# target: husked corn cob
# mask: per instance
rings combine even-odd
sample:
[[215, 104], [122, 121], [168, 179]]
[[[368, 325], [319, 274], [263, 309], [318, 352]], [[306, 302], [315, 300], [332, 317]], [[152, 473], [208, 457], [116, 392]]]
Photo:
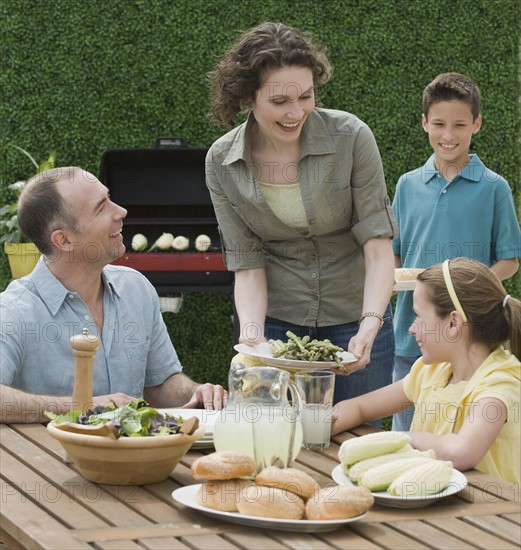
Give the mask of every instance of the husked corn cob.
[[448, 486], [452, 477], [453, 465], [451, 461], [433, 460], [417, 466], [401, 474], [392, 482], [388, 489], [389, 493], [396, 496], [424, 496], [438, 493]]
[[379, 432], [355, 438], [350, 439], [343, 442], [339, 450], [338, 457], [341, 464], [345, 467], [365, 459], [385, 454], [393, 453], [410, 442], [410, 438], [405, 432]]
[[[393, 457], [403, 458], [403, 456], [398, 456], [414, 449], [408, 442], [396, 451], [391, 453], [387, 453], [362, 460], [350, 465], [343, 465], [344, 473], [353, 481], [357, 481], [359, 474], [373, 465], [375, 466], [394, 459]], [[368, 467], [364, 466], [368, 463]], [[352, 475], [354, 475], [356, 479], [353, 478]]]
[[436, 455], [433, 450], [421, 451], [414, 449], [409, 445], [403, 447], [410, 447], [410, 448], [404, 450], [400, 449], [396, 452], [366, 459], [358, 462], [351, 466], [346, 473], [352, 481], [357, 482], [361, 474], [372, 468], [382, 464], [386, 464], [407, 458], [418, 458], [423, 457], [436, 459]]
[[381, 464], [369, 469], [360, 475], [358, 479], [358, 485], [366, 488], [373, 492], [383, 491], [387, 490], [394, 480], [402, 474], [428, 462], [433, 462], [434, 459], [426, 457], [415, 457], [411, 458], [405, 458], [387, 463]]

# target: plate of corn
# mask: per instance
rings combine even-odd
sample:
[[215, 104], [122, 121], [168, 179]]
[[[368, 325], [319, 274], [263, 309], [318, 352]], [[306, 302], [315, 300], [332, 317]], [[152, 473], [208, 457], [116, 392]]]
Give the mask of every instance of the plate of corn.
[[433, 450], [421, 451], [412, 448], [409, 435], [402, 432], [379, 432], [344, 441], [339, 450], [340, 464], [333, 469], [332, 477], [335, 482], [341, 485], [365, 487], [371, 491], [376, 503], [389, 507], [402, 508], [416, 508], [428, 506], [441, 499], [459, 492], [468, 484], [464, 474], [453, 468], [451, 461], [438, 460]]

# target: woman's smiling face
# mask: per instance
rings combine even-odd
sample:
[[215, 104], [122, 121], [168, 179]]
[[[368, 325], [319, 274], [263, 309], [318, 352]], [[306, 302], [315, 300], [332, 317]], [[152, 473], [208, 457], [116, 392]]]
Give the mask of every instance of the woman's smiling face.
[[268, 139], [276, 144], [293, 143], [299, 139], [303, 125], [307, 117], [315, 108], [313, 77], [311, 69], [298, 66], [286, 66], [281, 68], [269, 70], [252, 106], [253, 113], [263, 135]]

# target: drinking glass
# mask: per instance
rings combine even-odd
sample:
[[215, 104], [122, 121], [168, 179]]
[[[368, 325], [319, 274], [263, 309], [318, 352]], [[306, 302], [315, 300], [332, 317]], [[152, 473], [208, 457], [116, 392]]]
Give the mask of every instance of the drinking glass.
[[303, 446], [310, 450], [319, 450], [329, 447], [330, 443], [335, 375], [332, 371], [323, 370], [298, 372], [295, 376], [295, 383], [301, 398], [302, 404], [301, 422], [303, 430]]

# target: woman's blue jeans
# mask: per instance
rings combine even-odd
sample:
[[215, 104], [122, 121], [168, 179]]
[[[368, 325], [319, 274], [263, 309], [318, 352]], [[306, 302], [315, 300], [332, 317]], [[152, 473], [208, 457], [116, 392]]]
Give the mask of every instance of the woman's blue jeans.
[[[384, 323], [374, 342], [371, 353], [371, 361], [365, 368], [350, 375], [337, 375], [335, 382], [334, 403], [345, 399], [355, 397], [387, 385], [391, 383], [394, 360], [394, 337], [392, 323], [392, 314], [391, 307], [389, 304], [384, 315]], [[311, 339], [315, 338], [319, 340], [328, 339], [333, 343], [346, 349], [350, 340], [358, 331], [358, 322], [322, 327], [309, 327], [296, 325], [268, 317], [265, 324], [265, 338], [270, 339], [280, 339], [287, 342], [286, 331], [290, 330], [300, 337], [309, 335]]]

